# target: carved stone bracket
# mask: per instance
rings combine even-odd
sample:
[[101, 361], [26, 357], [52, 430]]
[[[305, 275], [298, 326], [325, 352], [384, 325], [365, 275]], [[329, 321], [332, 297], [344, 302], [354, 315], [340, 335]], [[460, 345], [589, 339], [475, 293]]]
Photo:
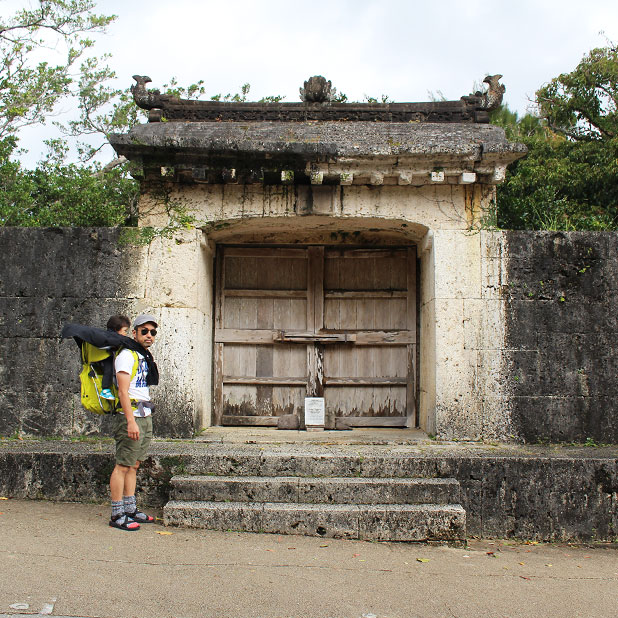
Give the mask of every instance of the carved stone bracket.
[[498, 108], [501, 105], [506, 87], [498, 82], [504, 76], [500, 74], [495, 75], [489, 75], [484, 78], [483, 82], [488, 84], [488, 90], [484, 92], [476, 92], [475, 95], [480, 98], [480, 107], [488, 112]]
[[151, 90], [146, 89], [146, 84], [152, 81], [149, 76], [132, 75], [137, 84], [131, 86], [131, 90], [135, 102], [141, 109], [151, 110], [156, 108], [160, 109], [169, 104], [177, 104], [181, 103], [181, 99], [168, 95], [161, 95], [159, 89]]

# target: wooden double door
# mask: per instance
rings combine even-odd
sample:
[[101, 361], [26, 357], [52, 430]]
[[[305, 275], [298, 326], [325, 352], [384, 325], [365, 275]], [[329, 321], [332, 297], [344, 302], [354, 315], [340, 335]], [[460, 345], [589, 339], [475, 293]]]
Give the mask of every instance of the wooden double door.
[[214, 424], [275, 426], [279, 415], [296, 414], [304, 423], [304, 398], [309, 396], [325, 397], [326, 427], [335, 427], [338, 418], [344, 417], [349, 426], [415, 426], [416, 389], [416, 247], [394, 248], [346, 248], [326, 246], [287, 247], [219, 246], [217, 254], [217, 272], [215, 318]]

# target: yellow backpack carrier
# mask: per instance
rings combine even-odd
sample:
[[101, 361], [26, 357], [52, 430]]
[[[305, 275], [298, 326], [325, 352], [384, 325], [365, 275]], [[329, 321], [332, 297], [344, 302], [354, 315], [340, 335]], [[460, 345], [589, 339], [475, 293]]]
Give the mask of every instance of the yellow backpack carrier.
[[[102, 368], [99, 362], [116, 354], [114, 350], [98, 348], [88, 342], [83, 342], [81, 347], [82, 369], [80, 373], [81, 393], [81, 403], [85, 409], [96, 414], [109, 414], [115, 411], [119, 406], [118, 393], [116, 383], [112, 385], [111, 389], [116, 399], [110, 400], [101, 397], [102, 383]], [[135, 359], [131, 375], [131, 382], [134, 378], [138, 368], [138, 357], [137, 352], [130, 350]]]

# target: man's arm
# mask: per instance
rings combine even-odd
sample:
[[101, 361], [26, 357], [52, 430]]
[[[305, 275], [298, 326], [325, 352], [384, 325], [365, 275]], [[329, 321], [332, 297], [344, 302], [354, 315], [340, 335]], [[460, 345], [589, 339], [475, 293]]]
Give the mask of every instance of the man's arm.
[[127, 420], [127, 429], [129, 438], [136, 441], [139, 439], [139, 428], [135, 420], [128, 391], [131, 380], [131, 375], [123, 371], [116, 372], [116, 376], [118, 385], [118, 395], [123, 412]]

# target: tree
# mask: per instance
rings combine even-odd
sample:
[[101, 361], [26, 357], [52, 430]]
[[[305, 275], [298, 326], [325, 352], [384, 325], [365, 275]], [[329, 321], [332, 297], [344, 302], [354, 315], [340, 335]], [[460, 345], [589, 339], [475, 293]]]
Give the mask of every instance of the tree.
[[574, 71], [560, 75], [538, 90], [536, 96], [538, 115], [528, 114], [521, 118], [506, 108], [495, 111], [491, 121], [504, 127], [509, 138], [525, 143], [529, 150], [528, 156], [509, 167], [505, 184], [498, 188], [498, 223], [501, 227], [515, 229], [618, 229], [618, 117], [616, 109], [618, 101], [618, 53], [615, 46], [593, 50], [583, 58]]
[[[93, 14], [95, 3], [90, 0], [39, 0], [37, 8], [20, 10], [11, 17], [0, 19], [0, 139], [16, 135], [19, 129], [25, 126], [41, 123], [52, 113], [59, 99], [77, 95], [75, 73], [77, 62], [94, 43], [85, 34], [102, 31], [116, 17]], [[53, 63], [41, 59], [44, 54], [39, 53], [54, 47], [63, 49], [63, 58]], [[103, 80], [111, 77], [111, 70], [102, 67], [99, 71], [98, 79]]]
[[537, 91], [536, 98], [541, 116], [545, 118], [549, 127], [554, 131], [574, 141], [605, 140], [614, 140], [618, 135], [618, 46], [610, 46], [605, 48], [596, 48], [584, 57], [575, 70], [570, 73], [562, 74]]
[[[120, 170], [102, 175], [99, 163], [85, 167], [66, 163], [67, 145], [62, 139], [49, 140], [50, 155], [34, 170], [24, 170], [16, 156], [20, 130], [29, 125], [44, 123], [54, 112], [59, 101], [73, 98], [81, 112], [81, 127], [75, 122], [70, 122], [64, 133], [85, 135], [99, 129], [105, 136], [105, 128], [123, 125], [113, 112], [106, 123], [97, 117], [91, 118], [90, 114], [119, 95], [105, 84], [115, 75], [105, 64], [106, 57], [85, 56], [94, 43], [87, 35], [104, 31], [115, 17], [94, 14], [95, 2], [88, 0], [39, 0], [35, 8], [20, 9], [12, 17], [0, 17], [0, 216], [0, 225], [116, 225], [132, 221], [137, 185]], [[83, 146], [79, 152], [85, 159], [92, 157], [97, 148]], [[129, 107], [122, 102], [113, 110], [127, 115]], [[53, 63], [48, 60], [50, 55], [56, 59]]]

